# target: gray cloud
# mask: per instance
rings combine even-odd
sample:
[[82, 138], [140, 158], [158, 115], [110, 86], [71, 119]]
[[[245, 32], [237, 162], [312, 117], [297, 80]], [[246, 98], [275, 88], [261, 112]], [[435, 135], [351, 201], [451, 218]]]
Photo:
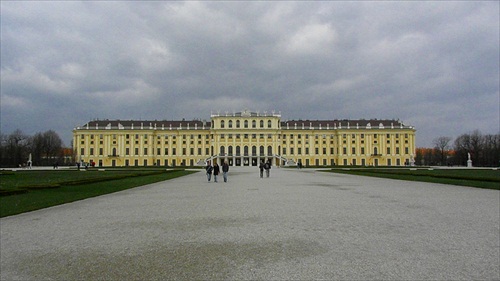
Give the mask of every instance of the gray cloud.
[[486, 133], [499, 133], [499, 3], [495, 1], [354, 2], [99, 2], [1, 1], [1, 133], [8, 133], [18, 128], [30, 134], [51, 129], [59, 133], [68, 146], [72, 128], [95, 118], [124, 119], [154, 119], [209, 118], [210, 111], [271, 110], [281, 111], [284, 119], [397, 118], [417, 127], [417, 146], [430, 146], [433, 138], [440, 136], [453, 137], [478, 129]]

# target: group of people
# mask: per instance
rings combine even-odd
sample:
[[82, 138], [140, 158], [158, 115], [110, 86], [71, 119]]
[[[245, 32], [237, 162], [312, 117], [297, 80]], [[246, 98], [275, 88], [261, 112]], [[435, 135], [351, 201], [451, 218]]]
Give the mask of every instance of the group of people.
[[[214, 182], [218, 182], [217, 179], [217, 177], [220, 173], [220, 167], [216, 161], [213, 166], [211, 164], [209, 160], [207, 163], [207, 165], [205, 168], [207, 176], [209, 183], [211, 180], [212, 174], [213, 172], [214, 178]], [[226, 160], [222, 165], [222, 169], [224, 182], [227, 182], [228, 178], [227, 175], [229, 170], [229, 166]]]
[[259, 166], [260, 174], [260, 178], [263, 178], [263, 173], [265, 169], [266, 175], [266, 177], [269, 177], [270, 175], [271, 164], [270, 161], [265, 162], [263, 161], [262, 160]]
[[[208, 161], [206, 166], [205, 168], [208, 181], [209, 182], [210, 182], [212, 178], [212, 174], [213, 174], [214, 182], [218, 182], [217, 180], [220, 173], [221, 169], [217, 162], [215, 162], [212, 166], [210, 161]], [[263, 178], [264, 170], [266, 173], [266, 177], [270, 177], [271, 162], [269, 161], [266, 162], [262, 161], [261, 162], [259, 166], [260, 174], [260, 178]], [[228, 182], [228, 179], [229, 166], [226, 160], [222, 165], [222, 170], [224, 182]]]

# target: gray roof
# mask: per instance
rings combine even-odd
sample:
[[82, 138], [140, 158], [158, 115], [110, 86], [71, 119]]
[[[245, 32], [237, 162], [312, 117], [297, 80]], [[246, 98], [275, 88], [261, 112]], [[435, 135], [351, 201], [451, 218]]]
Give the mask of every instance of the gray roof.
[[[164, 129], [210, 129], [211, 125], [211, 121], [193, 120], [182, 120], [178, 121], [158, 120], [94, 120], [76, 128], [77, 130], [86, 129], [155, 129], [159, 130]], [[281, 121], [281, 127], [283, 130], [306, 129], [346, 129], [369, 128], [382, 128], [386, 129], [391, 128], [409, 128], [413, 129], [413, 127], [405, 125], [400, 120], [376, 119], [364, 119], [350, 120], [344, 119], [342, 120], [291, 120]]]

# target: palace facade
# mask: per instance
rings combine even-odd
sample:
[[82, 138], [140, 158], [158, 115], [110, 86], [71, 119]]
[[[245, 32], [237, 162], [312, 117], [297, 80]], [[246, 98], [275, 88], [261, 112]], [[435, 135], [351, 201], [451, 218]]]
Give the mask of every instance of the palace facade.
[[271, 161], [274, 166], [293, 165], [300, 163], [304, 166], [397, 166], [412, 165], [415, 148], [415, 128], [404, 124], [398, 120], [281, 120], [281, 114], [271, 113], [259, 113], [246, 111], [235, 113], [211, 114], [210, 121], [195, 120], [189, 121], [145, 121], [101, 120], [91, 121], [73, 130], [73, 145], [77, 161], [85, 163], [94, 163], [98, 166], [196, 166], [205, 165], [206, 161], [228, 162], [232, 166], [256, 166], [262, 161]]

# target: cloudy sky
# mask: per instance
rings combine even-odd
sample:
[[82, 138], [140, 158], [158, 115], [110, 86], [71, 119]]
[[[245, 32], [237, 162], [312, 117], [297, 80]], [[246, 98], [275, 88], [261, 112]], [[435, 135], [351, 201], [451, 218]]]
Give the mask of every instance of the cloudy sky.
[[69, 147], [72, 136], [72, 129], [94, 119], [149, 120], [209, 119], [211, 112], [256, 111], [281, 111], [282, 119], [398, 119], [417, 128], [417, 147], [432, 146], [432, 140], [441, 136], [455, 137], [477, 129], [484, 133], [500, 133], [499, 1], [405, 1], [239, 2], [90, 1], [86, 2], [58, 1], [1, 1], [1, 132], [6, 135], [18, 129], [29, 135], [48, 130], [55, 130]]

